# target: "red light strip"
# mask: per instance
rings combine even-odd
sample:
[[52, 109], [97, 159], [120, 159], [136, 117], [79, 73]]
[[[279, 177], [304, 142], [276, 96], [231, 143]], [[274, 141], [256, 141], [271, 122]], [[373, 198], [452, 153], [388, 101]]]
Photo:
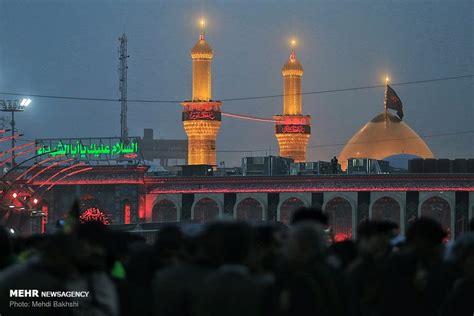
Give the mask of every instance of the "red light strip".
[[[11, 148], [4, 152], [0, 153], [0, 157], [4, 156], [4, 155], [14, 151], [16, 151], [23, 148], [34, 145], [36, 144], [33, 142], [29, 142], [31, 143], [28, 143]], [[2, 140], [1, 138], [0, 140]]]
[[49, 183], [50, 183], [50, 181], [62, 173], [66, 172], [72, 169], [86, 164], [84, 162], [80, 162], [80, 163], [75, 164], [66, 168], [62, 169], [43, 182], [41, 183], [40, 188]]
[[221, 112], [222, 117], [223, 116], [241, 119], [256, 121], [263, 122], [271, 123], [275, 123], [276, 121], [272, 119], [255, 117], [254, 116], [242, 115], [225, 112]]
[[[17, 153], [15, 156], [16, 157], [23, 155], [36, 150], [40, 148], [42, 148], [42, 146], [38, 146], [38, 147], [31, 148], [27, 150], [22, 151]], [[1, 161], [0, 162], [0, 167], [11, 161], [13, 157], [9, 157], [8, 159]]]
[[246, 184], [251, 183], [267, 185], [271, 183], [294, 185], [300, 183], [320, 183], [335, 182], [339, 183], [352, 182], [381, 182], [385, 183], [395, 181], [415, 181], [417, 182], [432, 181], [438, 182], [443, 181], [453, 182], [451, 181], [474, 181], [474, 174], [405, 174], [403, 175], [331, 175], [309, 176], [262, 176], [218, 177], [180, 177], [158, 178], [146, 178], [146, 184], [163, 184], [167, 183], [174, 184], [181, 184], [179, 183], [201, 185], [210, 183], [213, 184], [220, 184], [237, 183]]
[[61, 157], [65, 155], [56, 155], [58, 156], [50, 157], [35, 164], [34, 164], [24, 172], [17, 177], [15, 181], [17, 181], [21, 179], [22, 178], [32, 170], [36, 168], [38, 166], [45, 163], [50, 161]]
[[18, 134], [16, 135], [6, 137], [0, 138], [0, 143], [3, 142], [16, 138], [20, 137], [19, 136]]
[[63, 163], [69, 162], [74, 160], [74, 158], [70, 158], [68, 159], [56, 162], [45, 168], [41, 170], [31, 177], [27, 182], [27, 183], [31, 183], [31, 181], [32, 181], [40, 175], [50, 169]]
[[84, 172], [88, 171], [93, 169], [93, 167], [88, 167], [86, 168], [74, 171], [68, 174], [67, 174], [58, 180], [54, 183], [49, 186], [46, 190], [47, 191], [48, 191], [53, 187], [64, 179], [71, 176]]
[[442, 191], [447, 191], [451, 192], [456, 191], [465, 191], [470, 192], [474, 191], [474, 186], [470, 187], [397, 187], [389, 187], [385, 188], [375, 187], [355, 187], [347, 188], [335, 187], [313, 188], [281, 188], [253, 189], [244, 188], [246, 189], [182, 189], [178, 190], [166, 189], [154, 189], [147, 194], [173, 194], [196, 193], [288, 193], [321, 192], [360, 192], [364, 191], [377, 192], [395, 192], [416, 191], [420, 192], [425, 191], [437, 192]]
[[[64, 185], [107, 185], [124, 184], [128, 184], [137, 185], [144, 184], [143, 181], [142, 181], [138, 179], [134, 180], [126, 179], [113, 180], [105, 179], [96, 179], [92, 180], [88, 179], [82, 179], [78, 180], [67, 180], [62, 182], [61, 184]], [[34, 183], [31, 185], [35, 185]]]

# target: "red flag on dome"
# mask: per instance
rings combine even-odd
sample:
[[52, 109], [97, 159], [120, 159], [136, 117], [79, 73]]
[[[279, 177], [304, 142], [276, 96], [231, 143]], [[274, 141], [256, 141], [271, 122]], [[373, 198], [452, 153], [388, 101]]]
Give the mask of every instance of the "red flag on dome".
[[388, 85], [387, 84], [386, 101], [385, 99], [386, 104], [386, 108], [396, 110], [397, 112], [398, 117], [399, 117], [401, 121], [403, 118], [403, 108], [402, 103], [400, 99], [394, 90]]

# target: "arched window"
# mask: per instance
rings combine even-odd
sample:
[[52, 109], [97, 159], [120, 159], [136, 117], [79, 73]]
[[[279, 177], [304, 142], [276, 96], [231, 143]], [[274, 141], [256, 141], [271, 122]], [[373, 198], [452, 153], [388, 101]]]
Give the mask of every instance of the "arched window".
[[129, 200], [125, 200], [123, 203], [123, 214], [124, 218], [123, 220], [124, 224], [130, 224], [131, 222], [131, 204]]
[[299, 208], [301, 208], [305, 206], [304, 202], [300, 199], [295, 197], [290, 197], [283, 202], [280, 207], [280, 221], [286, 224], [289, 224], [290, 222], [293, 211]]
[[203, 198], [196, 203], [194, 207], [193, 219], [196, 221], [201, 223], [207, 221], [217, 218], [219, 215], [219, 207], [218, 205], [213, 199], [209, 198]]
[[372, 220], [384, 220], [393, 222], [400, 226], [400, 216], [401, 208], [399, 203], [394, 199], [390, 197], [386, 196], [387, 197], [382, 197], [375, 201], [372, 207]]
[[260, 202], [252, 198], [246, 198], [241, 201], [238, 204], [236, 208], [236, 218], [240, 220], [258, 221], [262, 221], [263, 220], [262, 216], [263, 208]]
[[178, 214], [176, 205], [171, 201], [167, 199], [162, 199], [164, 200], [161, 200], [153, 206], [152, 213], [152, 221], [155, 222], [174, 222], [178, 221]]
[[326, 203], [325, 210], [326, 215], [328, 216], [329, 226], [331, 230], [332, 237], [334, 241], [341, 241], [352, 238], [352, 207], [350, 203], [346, 199], [339, 197], [335, 197], [330, 200]]
[[451, 209], [449, 203], [444, 199], [440, 197], [434, 196], [424, 201], [421, 207], [421, 216], [429, 217], [439, 222], [442, 226], [445, 231], [448, 232], [448, 239], [450, 238], [451, 230]]

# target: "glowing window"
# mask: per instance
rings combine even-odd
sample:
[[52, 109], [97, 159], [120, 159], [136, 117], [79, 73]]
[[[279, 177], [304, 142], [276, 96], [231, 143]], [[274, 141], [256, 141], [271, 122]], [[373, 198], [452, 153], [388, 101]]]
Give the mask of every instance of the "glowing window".
[[429, 217], [439, 222], [442, 226], [444, 230], [448, 232], [448, 239], [450, 238], [451, 228], [451, 209], [449, 203], [444, 199], [440, 197], [434, 197], [430, 198], [423, 202], [421, 209], [421, 216]]
[[331, 232], [333, 240], [337, 241], [341, 241], [352, 238], [352, 207], [350, 203], [346, 199], [339, 197], [335, 197], [327, 202], [325, 208], [325, 212], [328, 217], [329, 225]]
[[393, 222], [400, 226], [400, 215], [401, 209], [399, 203], [394, 199], [390, 197], [382, 197], [375, 201], [372, 207], [372, 220], [385, 220]]
[[152, 221], [155, 222], [174, 222], [178, 221], [178, 214], [176, 205], [171, 201], [166, 199], [164, 199], [155, 204], [152, 210]]
[[280, 221], [286, 224], [289, 224], [291, 219], [292, 214], [294, 210], [304, 207], [305, 205], [303, 201], [295, 197], [292, 197], [287, 199], [281, 204], [280, 209]]
[[195, 204], [194, 209], [193, 219], [198, 222], [203, 222], [211, 220], [217, 218], [219, 215], [219, 207], [218, 205], [213, 199], [209, 198], [204, 198], [200, 200]]
[[239, 202], [236, 208], [236, 218], [240, 220], [259, 221], [263, 220], [262, 215], [263, 208], [260, 202], [252, 198], [247, 198]]

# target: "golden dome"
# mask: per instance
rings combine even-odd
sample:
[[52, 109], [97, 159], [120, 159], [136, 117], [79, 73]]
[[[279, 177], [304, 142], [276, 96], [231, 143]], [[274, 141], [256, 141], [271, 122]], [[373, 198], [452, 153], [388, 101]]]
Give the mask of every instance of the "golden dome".
[[285, 76], [291, 76], [289, 75], [298, 76], [302, 76], [304, 71], [302, 66], [300, 62], [296, 59], [296, 55], [293, 49], [288, 60], [283, 66], [282, 69], [282, 75]]
[[191, 51], [191, 55], [192, 59], [212, 59], [213, 55], [213, 53], [212, 49], [209, 44], [205, 41], [204, 33], [201, 33], [199, 39], [192, 49]]
[[347, 160], [350, 158], [370, 158], [380, 160], [393, 155], [402, 154], [409, 154], [418, 156], [422, 158], [434, 158], [433, 154], [423, 139], [404, 122], [389, 112], [382, 112], [362, 127], [348, 142], [342, 150], [338, 158], [343, 170], [347, 169]]

